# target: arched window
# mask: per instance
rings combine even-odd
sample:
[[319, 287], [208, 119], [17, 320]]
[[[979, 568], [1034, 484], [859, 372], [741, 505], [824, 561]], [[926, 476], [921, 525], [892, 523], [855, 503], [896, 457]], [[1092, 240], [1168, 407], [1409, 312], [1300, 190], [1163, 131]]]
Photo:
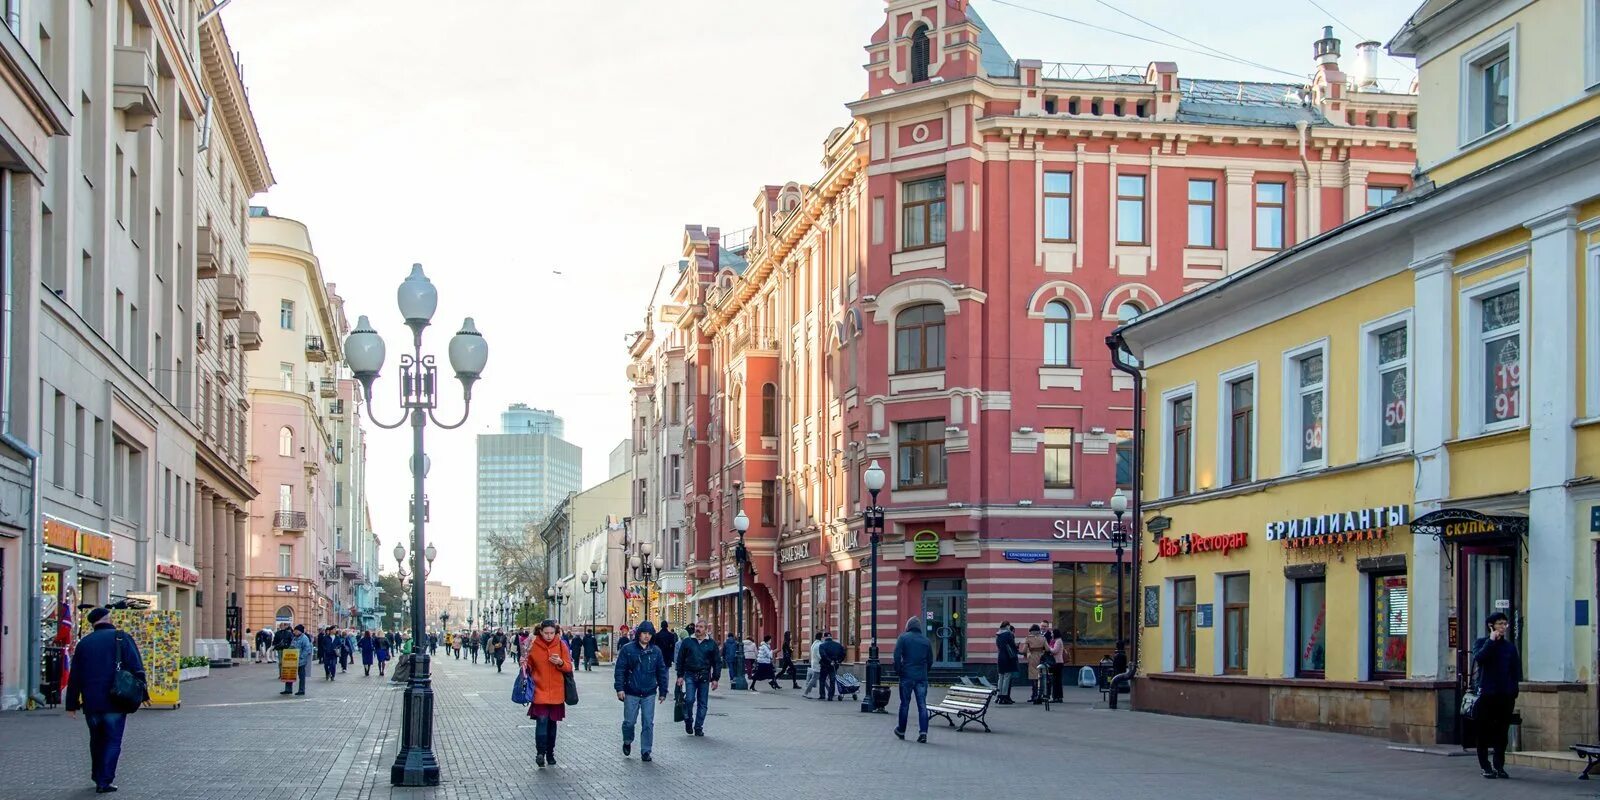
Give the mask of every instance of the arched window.
[[911, 81], [914, 83], [928, 80], [931, 61], [930, 40], [927, 26], [919, 25], [912, 33], [910, 39], [910, 61]]
[[294, 618], [294, 609], [290, 606], [286, 605], [278, 608], [275, 618], [275, 622], [292, 622]]
[[728, 428], [730, 435], [737, 437], [740, 433], [743, 413], [742, 402], [742, 388], [736, 385], [732, 390], [730, 397]]
[[293, 456], [294, 436], [293, 430], [289, 427], [285, 426], [280, 431], [278, 441], [278, 451], [280, 456], [285, 457]]
[[777, 436], [777, 426], [776, 386], [771, 383], [765, 383], [762, 389], [762, 436]]
[[900, 373], [943, 369], [945, 364], [945, 313], [942, 304], [932, 303], [912, 307], [900, 312], [896, 319], [896, 335], [895, 372]]
[[1127, 301], [1118, 306], [1117, 317], [1120, 323], [1125, 324], [1146, 311], [1139, 303], [1132, 301]]
[[1071, 342], [1072, 312], [1066, 301], [1054, 300], [1045, 305], [1044, 366], [1071, 366]]

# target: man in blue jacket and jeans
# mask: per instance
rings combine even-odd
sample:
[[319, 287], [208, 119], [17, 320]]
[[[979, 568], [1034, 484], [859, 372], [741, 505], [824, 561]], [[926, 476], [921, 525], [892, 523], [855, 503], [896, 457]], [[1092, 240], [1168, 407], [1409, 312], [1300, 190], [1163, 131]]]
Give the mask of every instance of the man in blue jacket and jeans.
[[[650, 763], [653, 740], [653, 725], [656, 705], [666, 700], [668, 687], [667, 667], [662, 651], [650, 644], [655, 632], [652, 622], [645, 620], [635, 630], [635, 637], [621, 648], [614, 667], [614, 685], [619, 701], [625, 702], [622, 728], [624, 756], [630, 754], [635, 731], [635, 721], [643, 716], [641, 736], [641, 761]], [[655, 703], [650, 702], [655, 694]]]
[[126, 717], [132, 709], [119, 705], [111, 696], [119, 661], [122, 669], [143, 680], [145, 676], [138, 647], [128, 635], [120, 633], [108, 619], [109, 609], [99, 607], [91, 610], [86, 617], [94, 630], [77, 644], [73, 658], [66, 692], [65, 707], [69, 717], [76, 717], [78, 709], [82, 708], [89, 729], [93, 779], [97, 793], [115, 792], [119, 789], [113, 783], [120, 753]]
[[900, 700], [898, 724], [893, 733], [903, 741], [905, 737], [909, 705], [914, 695], [918, 710], [919, 735], [917, 741], [924, 744], [927, 740], [929, 717], [927, 706], [928, 679], [933, 657], [933, 647], [923, 632], [923, 621], [917, 617], [910, 617], [907, 622], [905, 631], [897, 639], [893, 655], [893, 665], [899, 680], [899, 694]]

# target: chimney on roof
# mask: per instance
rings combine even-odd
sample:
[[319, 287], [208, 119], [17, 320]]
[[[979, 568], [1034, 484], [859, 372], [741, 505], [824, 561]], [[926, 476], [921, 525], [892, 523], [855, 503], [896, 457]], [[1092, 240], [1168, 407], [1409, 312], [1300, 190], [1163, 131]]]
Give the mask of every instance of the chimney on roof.
[[1323, 37], [1314, 43], [1314, 57], [1318, 63], [1337, 66], [1340, 54], [1340, 40], [1333, 36], [1333, 27], [1330, 25], [1323, 28]]
[[1357, 60], [1355, 67], [1354, 81], [1359, 91], [1372, 91], [1378, 89], [1378, 54], [1382, 46], [1380, 42], [1374, 41], [1364, 41], [1356, 46]]

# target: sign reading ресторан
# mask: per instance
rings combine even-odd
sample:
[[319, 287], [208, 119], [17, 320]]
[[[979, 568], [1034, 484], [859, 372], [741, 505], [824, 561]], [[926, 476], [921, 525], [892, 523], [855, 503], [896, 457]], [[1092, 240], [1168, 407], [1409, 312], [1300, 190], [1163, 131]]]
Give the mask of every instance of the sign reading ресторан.
[[1266, 538], [1270, 541], [1282, 541], [1291, 546], [1305, 546], [1323, 544], [1337, 544], [1351, 541], [1382, 538], [1391, 527], [1410, 524], [1409, 506], [1401, 504], [1338, 512], [1269, 523], [1266, 527]]

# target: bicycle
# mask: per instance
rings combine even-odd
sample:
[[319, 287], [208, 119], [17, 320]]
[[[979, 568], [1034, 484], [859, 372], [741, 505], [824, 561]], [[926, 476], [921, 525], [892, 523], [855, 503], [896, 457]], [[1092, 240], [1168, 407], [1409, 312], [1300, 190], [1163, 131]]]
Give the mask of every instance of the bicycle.
[[1038, 668], [1040, 674], [1035, 683], [1039, 698], [1046, 711], [1050, 709], [1053, 686], [1052, 681], [1052, 670], [1048, 664], [1041, 663]]

